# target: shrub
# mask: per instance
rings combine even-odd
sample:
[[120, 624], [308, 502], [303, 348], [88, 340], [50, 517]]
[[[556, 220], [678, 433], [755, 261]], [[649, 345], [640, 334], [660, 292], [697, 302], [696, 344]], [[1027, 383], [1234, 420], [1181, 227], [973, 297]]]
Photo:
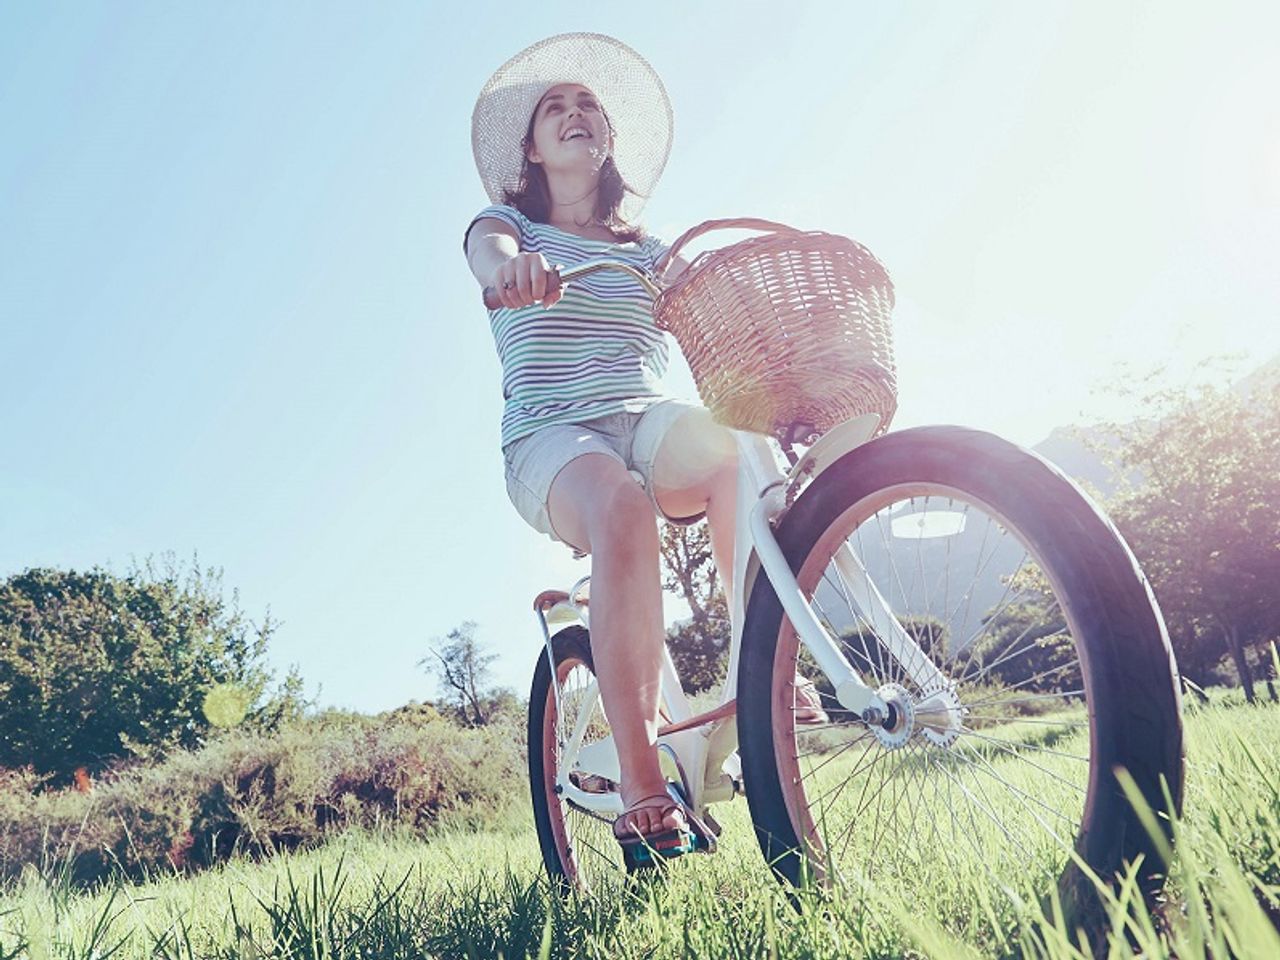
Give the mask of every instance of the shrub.
[[293, 723], [273, 734], [235, 730], [197, 751], [178, 751], [159, 764], [137, 764], [114, 773], [86, 794], [72, 789], [40, 791], [41, 778], [29, 771], [0, 774], [0, 877], [16, 878], [28, 863], [45, 873], [64, 872], [76, 883], [91, 883], [115, 872], [137, 879], [161, 871], [199, 869], [236, 855], [262, 856], [317, 843], [332, 832], [354, 826], [374, 828], [396, 826], [422, 833], [453, 813], [493, 820], [507, 812], [511, 796], [524, 796], [520, 732], [507, 724], [464, 730], [425, 707], [376, 717], [331, 713]]
[[222, 594], [219, 573], [193, 567], [185, 572], [170, 559], [158, 568], [150, 564], [121, 577], [99, 569], [82, 572], [35, 568], [0, 581], [0, 767], [30, 767], [61, 782], [69, 781], [78, 767], [97, 772], [121, 758], [200, 744], [211, 727], [201, 708], [207, 693], [216, 687], [242, 690], [248, 702], [250, 724], [268, 728], [300, 712], [299, 679], [293, 674], [274, 697], [267, 692], [273, 677], [264, 665], [266, 646], [274, 627], [269, 617], [255, 627]]

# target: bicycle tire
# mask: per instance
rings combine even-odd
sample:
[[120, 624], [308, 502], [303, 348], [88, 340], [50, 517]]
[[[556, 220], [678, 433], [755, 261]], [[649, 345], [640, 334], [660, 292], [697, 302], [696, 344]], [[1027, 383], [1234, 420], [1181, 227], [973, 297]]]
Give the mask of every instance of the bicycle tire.
[[[1072, 847], [1089, 867], [1108, 882], [1140, 855], [1146, 859], [1140, 883], [1149, 898], [1163, 882], [1156, 844], [1125, 797], [1113, 769], [1124, 767], [1153, 811], [1180, 813], [1183, 789], [1183, 741], [1177, 672], [1164, 624], [1147, 581], [1116, 528], [1068, 478], [1041, 457], [990, 434], [957, 427], [923, 427], [890, 434], [849, 452], [811, 482], [776, 528], [777, 541], [805, 593], [815, 601], [834, 595], [823, 555], [858, 536], [851, 549], [866, 546], [862, 533], [875, 518], [886, 545], [876, 557], [910, 549], [896, 542], [893, 511], [919, 525], [923, 542], [931, 495], [966, 504], [964, 518], [976, 503], [996, 530], [1010, 534], [1041, 569], [1060, 606], [1042, 608], [1064, 622], [1059, 631], [1032, 637], [1033, 652], [1076, 650], [1078, 667], [1055, 667], [1036, 681], [1044, 685], [1078, 672], [1081, 689], [1034, 694], [1050, 702], [1043, 725], [1066, 724], [1062, 739], [1069, 745], [1088, 738], [1087, 778]], [[814, 813], [816, 794], [840, 771], [796, 776], [806, 765], [799, 746], [807, 735], [786, 714], [788, 686], [804, 657], [771, 583], [762, 573], [751, 589], [744, 628], [738, 689], [740, 745], [748, 803], [761, 850], [777, 876], [789, 884], [836, 884], [843, 871], [834, 854], [845, 855], [854, 835], [870, 831], [869, 807], [848, 812], [847, 836], [835, 836], [832, 818], [843, 809], [839, 795]], [[982, 783], [1003, 778], [1007, 793], [1024, 806], [1054, 834], [1068, 832], [1032, 803], [1053, 809], [1049, 794], [1021, 788], [1025, 767], [1002, 775], [996, 764], [1027, 761], [1039, 747], [985, 735], [997, 744], [964, 745], [970, 730], [1023, 729], [1038, 721], [1012, 720], [1034, 695], [999, 698], [1015, 690], [993, 671], [1027, 655], [1011, 646], [997, 657], [980, 659], [982, 639], [959, 651], [949, 649], [943, 632], [952, 629], [944, 599], [941, 617], [919, 621], [935, 663], [978, 662], [971, 686], [994, 684], [988, 707], [994, 727], [964, 706], [964, 680], [945, 713], [950, 743], [941, 745], [918, 730], [898, 748], [897, 773], [878, 772], [882, 784], [872, 792], [878, 832], [882, 809], [895, 830], [911, 796], [917, 804], [906, 846], [915, 841], [923, 807], [938, 840], [952, 840], [963, 850], [964, 834], [991, 828], [973, 809], [995, 807]], [[1098, 891], [1064, 850], [1051, 851], [1062, 863], [1056, 882], [1066, 916], [1086, 927], [1101, 920]], [[875, 853], [858, 866], [867, 875], [910, 876], [909, 856], [940, 859], [952, 850], [926, 843], [895, 866], [884, 859], [894, 853], [888, 838], [870, 840]], [[847, 729], [839, 728], [833, 711], [831, 725], [842, 736], [869, 738], [862, 751], [873, 767], [891, 753], [878, 733], [848, 716]], [[868, 631], [859, 625], [846, 641], [852, 658], [855, 638], [863, 644], [859, 662], [874, 673]], [[867, 795], [871, 768], [853, 765], [846, 782], [864, 781], [862, 798]], [[1048, 755], [1037, 758], [1049, 768], [1062, 767], [1064, 783], [1078, 767]], [[1013, 835], [997, 816], [989, 816], [1010, 841], [1031, 841], [1031, 833]], [[989, 611], [981, 629], [999, 631], [1002, 613]], [[907, 590], [899, 575], [897, 605], [905, 605]], [[973, 831], [956, 816], [966, 802]], [[1008, 594], [1023, 569], [1021, 560], [1004, 590]], [[894, 798], [884, 802], [890, 776], [896, 778]], [[883, 680], [895, 664], [881, 654]], [[927, 585], [931, 577], [922, 561], [920, 582]], [[952, 789], [970, 775], [970, 791]], [[967, 840], [982, 857], [983, 851], [975, 835]], [[1008, 815], [1023, 823], [1029, 816], [1020, 811]], [[1067, 719], [1080, 716], [1082, 696], [1088, 719]], [[1002, 723], [1022, 723], [1022, 728], [1000, 727]], [[923, 688], [907, 696], [925, 698]], [[886, 515], [891, 536], [883, 536]], [[949, 813], [952, 837], [945, 837]]]
[[[554, 883], [563, 888], [587, 891], [626, 873], [621, 849], [612, 835], [612, 820], [575, 807], [556, 792], [559, 753], [555, 695], [551, 685], [552, 671], [545, 649], [540, 652], [533, 676], [528, 711], [528, 764], [534, 820], [545, 869]], [[575, 708], [600, 711], [599, 736], [607, 731], [596, 695], [592, 702], [574, 700], [595, 676], [588, 630], [573, 624], [552, 636], [552, 651], [562, 686], [562, 699], [568, 715]], [[600, 790], [617, 790], [617, 785], [604, 782], [598, 785]]]

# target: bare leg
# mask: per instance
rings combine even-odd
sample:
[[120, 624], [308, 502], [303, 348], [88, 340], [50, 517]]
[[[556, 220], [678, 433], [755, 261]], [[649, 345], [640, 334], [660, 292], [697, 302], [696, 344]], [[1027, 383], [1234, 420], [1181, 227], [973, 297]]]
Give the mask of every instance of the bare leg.
[[655, 497], [664, 513], [671, 517], [687, 517], [706, 513], [714, 561], [728, 601], [732, 606], [732, 580], [736, 519], [737, 473], [737, 449], [732, 434], [713, 420], [706, 410], [694, 410], [681, 417], [669, 429], [656, 455], [653, 474]]
[[[736, 506], [738, 475], [737, 449], [731, 433], [716, 423], [707, 411], [694, 411], [683, 416], [672, 425], [657, 454], [654, 467], [655, 498], [667, 516], [678, 517], [694, 516], [705, 511], [710, 534], [713, 558], [731, 610], [732, 606], [734, 548], [737, 527]], [[816, 724], [828, 720], [815, 687], [797, 673], [793, 705], [796, 723]]]
[[[603, 702], [618, 753], [622, 775], [622, 800], [629, 806], [646, 797], [665, 793], [666, 786], [656, 752], [663, 632], [657, 525], [653, 508], [643, 490], [617, 460], [598, 454], [588, 454], [570, 462], [554, 480], [548, 501], [552, 523], [561, 538], [592, 554], [591, 625], [592, 652]], [[670, 811], [664, 819], [659, 808], [642, 807], [628, 814], [626, 824], [646, 835], [683, 826], [683, 817]]]

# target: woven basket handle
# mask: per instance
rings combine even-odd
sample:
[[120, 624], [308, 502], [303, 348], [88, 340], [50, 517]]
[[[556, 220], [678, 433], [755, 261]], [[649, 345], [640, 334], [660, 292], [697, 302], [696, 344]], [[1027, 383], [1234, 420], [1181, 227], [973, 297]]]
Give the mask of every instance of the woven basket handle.
[[755, 218], [729, 218], [709, 220], [689, 229], [679, 236], [676, 240], [655, 264], [657, 274], [661, 278], [682, 248], [694, 239], [714, 230], [727, 229], [748, 229], [779, 233], [799, 233], [798, 229], [778, 222]]

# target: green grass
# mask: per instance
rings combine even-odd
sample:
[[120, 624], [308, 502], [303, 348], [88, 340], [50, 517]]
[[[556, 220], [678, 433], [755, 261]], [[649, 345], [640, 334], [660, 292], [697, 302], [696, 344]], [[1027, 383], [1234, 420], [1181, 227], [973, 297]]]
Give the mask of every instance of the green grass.
[[[470, 833], [458, 828], [439, 831], [426, 841], [352, 831], [318, 849], [255, 863], [242, 859], [193, 877], [156, 877], [150, 884], [110, 886], [85, 894], [32, 871], [0, 896], [0, 957], [50, 958], [451, 957], [599, 957], [603, 958], [996, 956], [1075, 957], [1085, 955], [1075, 935], [992, 881], [970, 849], [936, 861], [926, 885], [919, 877], [899, 888], [884, 882], [851, 891], [828, 903], [804, 897], [796, 910], [766, 873], [741, 801], [717, 809], [726, 827], [719, 854], [677, 861], [663, 882], [641, 882], [623, 894], [564, 901], [548, 895], [524, 798], [518, 797], [512, 819], [504, 829]], [[1112, 910], [1116, 933], [1111, 956], [1280, 957], [1280, 710], [1275, 706], [1248, 707], [1229, 697], [1203, 708], [1187, 704], [1188, 774], [1186, 809], [1166, 900], [1153, 919], [1123, 887]]]

